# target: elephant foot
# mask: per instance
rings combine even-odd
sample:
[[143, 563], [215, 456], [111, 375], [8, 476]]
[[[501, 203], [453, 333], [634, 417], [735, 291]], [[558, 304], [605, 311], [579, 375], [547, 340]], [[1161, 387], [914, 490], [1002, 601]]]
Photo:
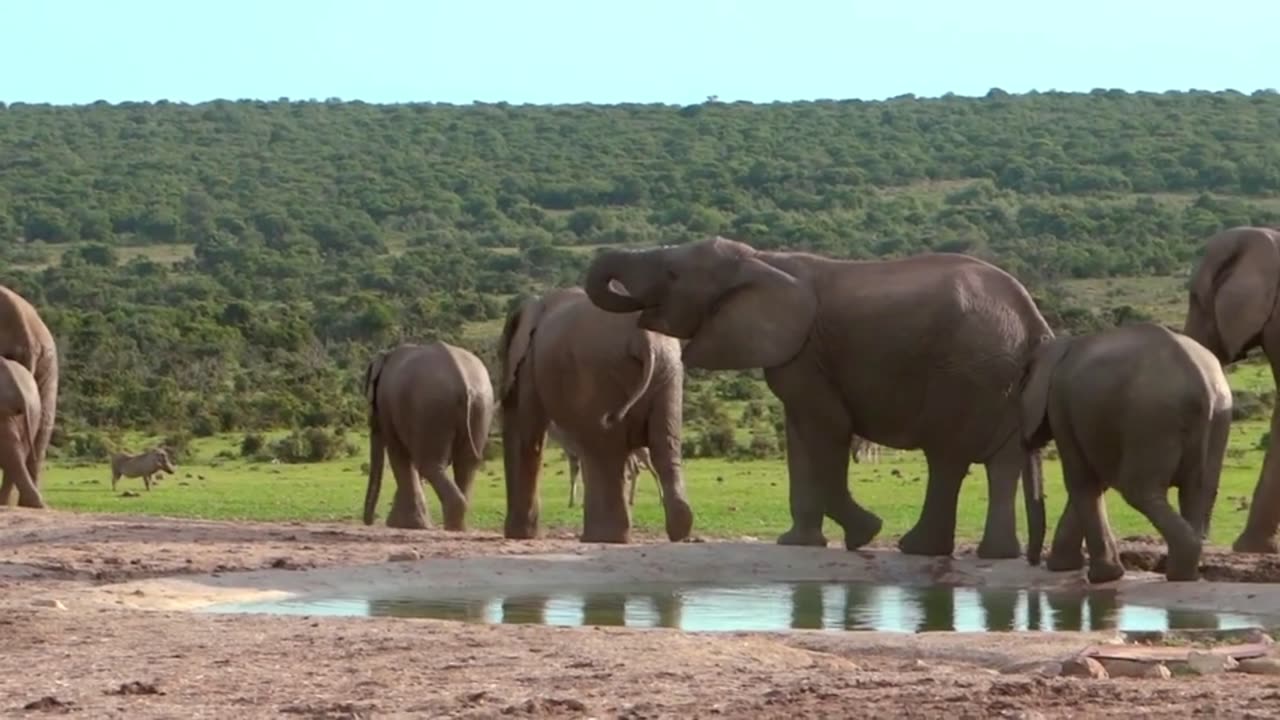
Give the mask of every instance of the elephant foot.
[[537, 521], [527, 522], [513, 522], [509, 520], [504, 523], [504, 537], [507, 539], [526, 540], [535, 539], [539, 536], [539, 529]]
[[823, 534], [820, 526], [815, 528], [802, 528], [795, 526], [779, 536], [776, 544], [794, 546], [808, 546], [827, 547], [827, 539]]
[[1090, 562], [1087, 574], [1088, 581], [1092, 584], [1100, 584], [1118, 580], [1124, 576], [1125, 570], [1122, 564], [1117, 560], [1102, 559]]
[[694, 516], [690, 506], [684, 499], [674, 499], [665, 503], [666, 529], [668, 537], [671, 542], [680, 542], [686, 540], [691, 534]]
[[856, 520], [844, 526], [845, 534], [845, 548], [850, 551], [856, 550], [868, 544], [878, 535], [882, 528], [883, 522], [879, 516], [869, 512], [865, 512]]
[[1078, 551], [1074, 553], [1070, 552], [1051, 552], [1048, 557], [1046, 563], [1046, 568], [1052, 572], [1077, 571], [1085, 567], [1085, 559], [1083, 554]]
[[629, 529], [594, 529], [583, 532], [579, 537], [580, 542], [589, 543], [629, 544]]
[[932, 556], [950, 556], [954, 550], [954, 538], [934, 532], [922, 531], [919, 524], [901, 537], [898, 542], [898, 549], [905, 554]]
[[1232, 550], [1239, 553], [1262, 554], [1275, 554], [1280, 553], [1280, 546], [1279, 548], [1275, 537], [1257, 538], [1242, 533], [1235, 541], [1232, 546]]
[[1015, 535], [997, 540], [990, 537], [984, 537], [977, 549], [977, 557], [984, 559], [1016, 559], [1022, 555], [1021, 548]]
[[431, 523], [425, 513], [418, 514], [410, 513], [397, 513], [393, 511], [388, 517], [386, 523], [388, 527], [399, 529], [431, 529]]
[[458, 532], [462, 532], [466, 530], [466, 509], [465, 506], [463, 508], [445, 512], [444, 527], [445, 531]]

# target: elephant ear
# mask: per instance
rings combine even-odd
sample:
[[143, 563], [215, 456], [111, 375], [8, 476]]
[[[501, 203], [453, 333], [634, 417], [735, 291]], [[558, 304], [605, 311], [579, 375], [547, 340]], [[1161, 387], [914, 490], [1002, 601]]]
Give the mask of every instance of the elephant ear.
[[5, 358], [0, 364], [0, 411], [10, 416], [23, 415], [27, 432], [26, 439], [28, 449], [34, 449], [35, 440], [39, 431], [42, 410], [38, 386], [34, 377], [22, 364]]
[[367, 400], [370, 405], [374, 404], [379, 376], [385, 363], [388, 352], [384, 350], [376, 353], [370, 361], [366, 368], [364, 384], [364, 390]]
[[1032, 355], [1027, 368], [1020, 394], [1020, 422], [1023, 442], [1031, 446], [1039, 446], [1047, 443], [1051, 436], [1051, 430], [1047, 426], [1047, 406], [1054, 371], [1065, 356], [1070, 344], [1070, 337], [1059, 336], [1048, 340], [1039, 346]]
[[1201, 301], [1209, 305], [1227, 361], [1235, 361], [1249, 346], [1273, 315], [1277, 298], [1277, 285], [1280, 281], [1280, 252], [1277, 248], [1275, 235], [1271, 230], [1260, 228], [1241, 228], [1233, 230], [1228, 240], [1211, 246], [1197, 275], [1197, 293]]
[[536, 325], [544, 310], [545, 304], [540, 300], [527, 300], [508, 316], [500, 339], [499, 353], [502, 367], [502, 378], [498, 396], [500, 400], [505, 402], [515, 385], [517, 373], [529, 350]]
[[817, 311], [817, 298], [809, 281], [795, 276], [754, 257], [743, 258], [728, 288], [715, 302], [711, 313], [683, 350], [683, 362], [693, 367], [716, 370], [767, 368], [783, 365], [794, 357], [805, 344]]

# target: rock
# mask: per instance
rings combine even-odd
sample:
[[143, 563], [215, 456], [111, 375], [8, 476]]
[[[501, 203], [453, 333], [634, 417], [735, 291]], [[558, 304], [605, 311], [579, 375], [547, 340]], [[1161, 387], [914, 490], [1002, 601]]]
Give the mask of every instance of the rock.
[[67, 610], [66, 606], [57, 599], [40, 598], [32, 601], [31, 605], [38, 607], [44, 607], [62, 610]]
[[1096, 659], [1089, 657], [1074, 657], [1063, 661], [1061, 665], [1061, 675], [1065, 677], [1078, 677], [1094, 679], [1107, 679], [1109, 675], [1105, 667]]
[[1004, 710], [999, 717], [1008, 718], [1012, 720], [1045, 720], [1046, 716], [1041, 712], [1034, 710]]
[[1134, 660], [1104, 658], [1099, 661], [1111, 677], [1121, 677], [1155, 679], [1169, 679], [1172, 675], [1170, 669], [1161, 662], [1146, 662]]
[[1217, 654], [1195, 650], [1190, 650], [1187, 659], [1188, 667], [1195, 673], [1204, 675], [1221, 673], [1235, 668], [1239, 665], [1235, 659], [1227, 655]]
[[393, 562], [412, 561], [421, 559], [421, 555], [418, 551], [410, 549], [410, 550], [399, 551], [391, 553], [388, 557], [388, 562]]
[[1251, 674], [1268, 675], [1280, 675], [1280, 658], [1270, 657], [1258, 657], [1239, 660], [1235, 669], [1240, 672]]

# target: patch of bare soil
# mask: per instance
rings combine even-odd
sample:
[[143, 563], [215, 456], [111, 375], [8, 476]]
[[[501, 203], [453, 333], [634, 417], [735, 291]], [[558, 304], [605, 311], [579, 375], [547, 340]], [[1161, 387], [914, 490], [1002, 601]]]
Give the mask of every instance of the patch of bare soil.
[[[64, 600], [86, 586], [152, 577], [382, 563], [392, 554], [413, 551], [422, 557], [465, 557], [574, 551], [582, 546], [568, 536], [528, 542], [506, 541], [490, 533], [407, 532], [350, 525], [209, 522], [0, 509], [0, 714], [19, 717], [240, 718], [526, 717], [743, 718], [871, 717], [884, 718], [1280, 717], [1280, 689], [1272, 678], [1236, 673], [1163, 679], [1048, 677], [1035, 673], [1002, 674], [996, 669], [1018, 661], [1059, 658], [1106, 639], [1104, 634], [892, 634], [819, 632], [694, 634], [670, 630], [583, 627], [495, 626], [406, 619], [207, 614], [86, 605]], [[1225, 563], [1213, 556], [1205, 563], [1241, 569], [1256, 556], [1232, 557]]]

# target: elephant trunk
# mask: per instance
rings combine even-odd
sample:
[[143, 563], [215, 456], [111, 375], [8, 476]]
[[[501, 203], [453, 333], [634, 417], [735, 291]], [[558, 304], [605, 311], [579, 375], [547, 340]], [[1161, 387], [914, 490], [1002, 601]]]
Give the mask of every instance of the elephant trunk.
[[[642, 301], [633, 296], [620, 294], [611, 287], [611, 281], [620, 280], [626, 287], [625, 275], [634, 275], [636, 270], [635, 264], [641, 259], [641, 255], [633, 251], [610, 250], [598, 255], [588, 267], [583, 288], [593, 304], [606, 311], [616, 313], [625, 313], [639, 311], [646, 307]], [[633, 294], [638, 288], [627, 286], [626, 291]]]
[[1029, 537], [1026, 553], [1028, 563], [1034, 566], [1040, 564], [1046, 532], [1046, 518], [1043, 487], [1042, 460], [1040, 449], [1033, 449], [1028, 452], [1023, 475], [1025, 503]]

